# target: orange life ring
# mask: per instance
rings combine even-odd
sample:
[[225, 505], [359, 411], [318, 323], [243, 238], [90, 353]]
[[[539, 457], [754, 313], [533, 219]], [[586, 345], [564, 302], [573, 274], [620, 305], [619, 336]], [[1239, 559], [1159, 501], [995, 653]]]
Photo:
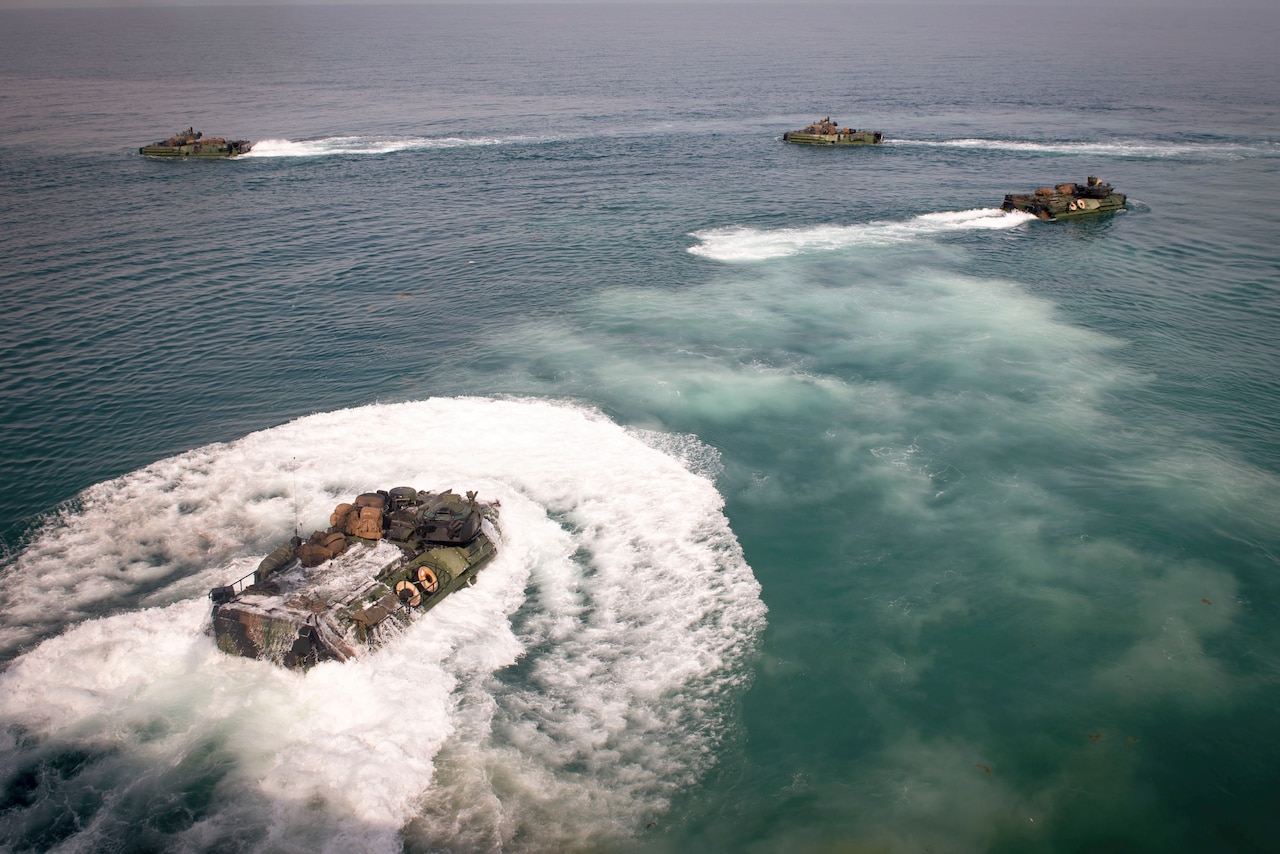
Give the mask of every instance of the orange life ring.
[[422, 599], [420, 592], [415, 584], [411, 581], [406, 579], [396, 583], [395, 590], [397, 596], [401, 601], [406, 603], [411, 607], [420, 607]]
[[421, 584], [423, 589], [428, 595], [433, 594], [439, 589], [438, 579], [432, 570], [428, 567], [424, 565], [419, 567], [417, 573], [418, 579]]

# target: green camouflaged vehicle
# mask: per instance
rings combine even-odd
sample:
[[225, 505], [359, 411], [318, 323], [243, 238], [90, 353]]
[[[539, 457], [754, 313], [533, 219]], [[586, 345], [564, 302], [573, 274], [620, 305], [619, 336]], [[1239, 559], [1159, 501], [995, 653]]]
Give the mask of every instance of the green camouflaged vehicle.
[[816, 145], [837, 145], [844, 146], [881, 144], [885, 135], [879, 131], [858, 130], [850, 128], [841, 128], [828, 117], [808, 126], [802, 130], [785, 132], [782, 137], [783, 141], [795, 144]]
[[211, 631], [219, 648], [229, 654], [269, 660], [289, 668], [306, 668], [326, 660], [345, 661], [395, 635], [420, 612], [425, 612], [462, 587], [475, 584], [477, 573], [496, 557], [498, 502], [477, 502], [474, 491], [466, 494], [420, 492], [409, 486], [359, 495], [353, 504], [338, 504], [327, 531], [315, 531], [306, 542], [297, 535], [267, 556], [252, 574], [209, 592], [213, 603]]
[[1127, 198], [1124, 194], [1116, 193], [1111, 185], [1100, 181], [1097, 177], [1089, 176], [1085, 185], [1066, 183], [1051, 187], [1044, 187], [1027, 194], [1006, 194], [1001, 208], [1006, 211], [1023, 211], [1048, 221], [1119, 211], [1125, 208]]
[[164, 140], [139, 148], [140, 155], [154, 157], [169, 157], [230, 158], [246, 153], [251, 149], [252, 143], [246, 140], [229, 140], [221, 137], [205, 138], [202, 133], [190, 128]]

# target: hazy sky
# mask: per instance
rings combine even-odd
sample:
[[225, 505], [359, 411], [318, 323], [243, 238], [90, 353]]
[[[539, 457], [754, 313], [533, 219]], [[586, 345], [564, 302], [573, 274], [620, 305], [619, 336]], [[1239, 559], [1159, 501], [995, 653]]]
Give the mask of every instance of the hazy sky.
[[[100, 8], [121, 7], [311, 5], [416, 5], [436, 3], [450, 3], [460, 5], [475, 5], [479, 3], [534, 3], [549, 2], [572, 3], [724, 3], [728, 4], [791, 3], [797, 0], [265, 0], [145, 0], [0, 0], [0, 9]], [[1067, 0], [1071, 6], [1146, 6], [1208, 8], [1235, 7], [1272, 8], [1276, 0]], [[974, 5], [1046, 5], [1063, 2], [1063, 0], [800, 0], [800, 2], [842, 5], [856, 5], [862, 3], [880, 3], [891, 5], [969, 4]]]

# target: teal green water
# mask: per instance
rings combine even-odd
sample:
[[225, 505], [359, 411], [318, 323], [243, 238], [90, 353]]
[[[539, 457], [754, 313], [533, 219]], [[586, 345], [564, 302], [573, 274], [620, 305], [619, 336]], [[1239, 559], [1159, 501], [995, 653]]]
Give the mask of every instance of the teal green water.
[[[0, 342], [0, 500], [6, 549], [0, 569], [0, 851], [1266, 851], [1277, 845], [1276, 651], [1280, 253], [1265, 202], [1280, 189], [1275, 13], [958, 8], [546, 6], [40, 12], [0, 14], [0, 282], [11, 308]], [[482, 579], [376, 655], [300, 675], [220, 655], [207, 636], [207, 589], [250, 570], [296, 524], [321, 525], [336, 500], [399, 484], [476, 489], [503, 502], [503, 555]], [[1098, 174], [1130, 197], [1124, 214], [1050, 225], [998, 211], [1003, 194]], [[146, 160], [135, 149], [185, 126], [258, 141], [250, 157], [208, 164]], [[824, 116], [886, 132], [885, 146], [836, 152], [783, 145], [780, 134]]]

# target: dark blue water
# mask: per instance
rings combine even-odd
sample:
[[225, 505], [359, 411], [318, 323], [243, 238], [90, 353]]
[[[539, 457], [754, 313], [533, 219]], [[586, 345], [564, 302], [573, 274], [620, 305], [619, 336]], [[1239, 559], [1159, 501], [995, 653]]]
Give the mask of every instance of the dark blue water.
[[[1280, 255], [1269, 201], [1280, 192], [1280, 16], [1270, 11], [995, 7], [541, 5], [61, 11], [0, 13], [0, 278], [10, 319], [0, 334], [0, 523], [6, 550], [0, 569], [0, 851], [688, 851], [1262, 851], [1276, 848], [1277, 565], [1280, 497]], [[320, 525], [337, 499], [398, 483], [478, 489], [503, 501], [505, 550], [482, 584], [419, 621], [394, 649], [302, 675], [220, 655], [207, 636], [207, 588], [248, 571], [295, 523]], [[1124, 214], [1052, 225], [997, 211], [1004, 194], [1099, 175], [1130, 197]], [[251, 155], [226, 162], [149, 161], [136, 148], [187, 126], [257, 142]], [[780, 135], [824, 115], [887, 135], [877, 149], [811, 150], [782, 144]]]

